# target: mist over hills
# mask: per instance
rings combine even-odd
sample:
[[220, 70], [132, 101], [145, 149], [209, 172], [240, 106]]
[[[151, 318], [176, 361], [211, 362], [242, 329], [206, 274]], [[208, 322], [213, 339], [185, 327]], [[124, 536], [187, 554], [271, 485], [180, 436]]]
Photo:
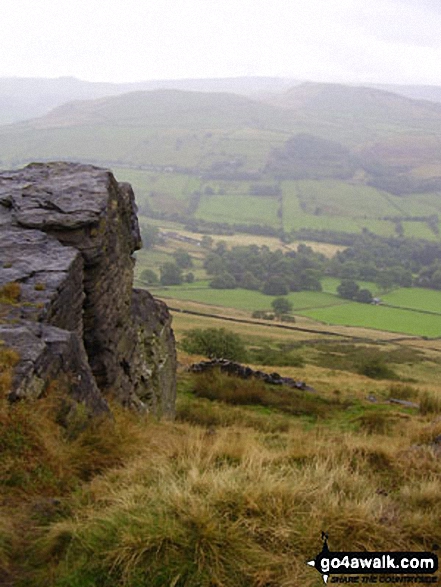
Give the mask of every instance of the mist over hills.
[[157, 80], [129, 83], [88, 82], [71, 77], [61, 77], [52, 79], [38, 78], [0, 78], [0, 124], [6, 124], [41, 116], [47, 113], [52, 109], [65, 103], [77, 100], [87, 100], [123, 94], [138, 91], [150, 91], [158, 89], [173, 89], [187, 91], [218, 92], [229, 92], [248, 95], [263, 92], [270, 92], [284, 90], [300, 82], [291, 79], [258, 77], [206, 79]]
[[[158, 89], [63, 103], [41, 117], [0, 126], [0, 166], [6, 169], [21, 166], [33, 161], [64, 160], [87, 162], [113, 169], [120, 179], [132, 182], [143, 214], [162, 217], [230, 224], [252, 224], [286, 232], [300, 228], [357, 232], [365, 228], [382, 235], [405, 234], [439, 240], [438, 215], [441, 211], [441, 103], [413, 99], [381, 89], [330, 84], [304, 83], [270, 92], [264, 91], [249, 95], [231, 92]], [[253, 88], [262, 87], [258, 79]], [[244, 80], [232, 80], [238, 85]]]
[[[333, 84], [303, 83], [282, 91], [248, 96], [235, 93], [189, 91], [165, 89], [133, 92], [89, 100], [78, 100], [64, 103], [41, 117], [0, 127], [0, 159], [5, 166], [14, 166], [36, 159], [57, 159], [64, 158], [89, 161], [107, 165], [121, 165], [173, 167], [200, 172], [224, 167], [224, 173], [262, 173], [271, 159], [272, 169], [281, 169], [279, 164], [274, 165], [274, 152], [282, 153], [284, 145], [295, 135], [309, 135], [323, 141], [332, 141], [334, 146], [317, 148], [323, 156], [325, 148], [342, 152], [338, 144], [351, 151], [344, 156], [357, 160], [355, 165], [374, 175], [413, 173], [429, 177], [441, 175], [441, 157], [438, 147], [441, 136], [441, 103], [412, 99], [382, 90]], [[314, 168], [306, 177], [314, 177]], [[323, 171], [317, 171], [319, 177], [323, 177]], [[417, 170], [424, 165], [425, 171]]]
[[[214, 92], [225, 92], [251, 96], [277, 94], [303, 83], [303, 80], [275, 77], [252, 77], [197, 79], [157, 80], [129, 83], [89, 82], [72, 77], [48, 78], [8, 78], [0, 78], [0, 125], [37, 117], [46, 114], [52, 109], [66, 102], [77, 100], [86, 100], [138, 91], [149, 91], [157, 89], [173, 89], [187, 91]], [[441, 86], [411, 86], [361, 84], [367, 87], [381, 89], [411, 98], [441, 102]]]

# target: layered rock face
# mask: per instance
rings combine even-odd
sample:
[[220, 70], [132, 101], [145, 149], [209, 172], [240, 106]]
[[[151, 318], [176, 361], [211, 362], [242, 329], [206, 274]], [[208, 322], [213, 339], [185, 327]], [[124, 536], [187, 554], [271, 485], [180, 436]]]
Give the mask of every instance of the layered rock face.
[[127, 406], [150, 410], [159, 415], [174, 416], [176, 356], [170, 315], [165, 305], [143, 290], [133, 290], [133, 252], [141, 246], [133, 192], [129, 184], [118, 183], [109, 171], [87, 165], [67, 163], [31, 164], [22, 170], [0, 173], [0, 287], [15, 282], [20, 285], [17, 299], [8, 301], [3, 295], [0, 318], [0, 341], [16, 350], [21, 358], [16, 370], [11, 399], [42, 393], [49, 380], [63, 381], [75, 399], [85, 403], [94, 413], [108, 410], [106, 398], [111, 396]]

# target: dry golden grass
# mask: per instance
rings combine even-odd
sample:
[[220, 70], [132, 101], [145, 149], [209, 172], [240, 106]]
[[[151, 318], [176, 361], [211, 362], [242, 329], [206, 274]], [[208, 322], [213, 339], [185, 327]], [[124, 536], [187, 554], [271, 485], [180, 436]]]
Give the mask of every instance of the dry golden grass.
[[11, 387], [13, 372], [13, 368], [19, 360], [19, 355], [13, 350], [9, 348], [4, 346], [0, 340], [0, 401], [2, 401], [6, 394], [10, 391]]
[[20, 299], [21, 293], [21, 287], [20, 283], [16, 282], [10, 282], [3, 285], [0, 289], [0, 303], [13, 304], [17, 303]]
[[429, 447], [422, 447], [416, 471], [408, 466], [413, 447], [402, 436], [368, 435], [320, 430], [307, 431], [297, 423], [286, 433], [262, 433], [234, 426], [209, 430], [182, 424], [149, 424], [142, 432], [143, 451], [122, 468], [113, 470], [93, 480], [76, 502], [75, 516], [53, 524], [46, 530], [37, 547], [40, 565], [50, 565], [55, 576], [79, 585], [88, 578], [101, 585], [167, 585], [198, 586], [319, 585], [321, 580], [304, 562], [318, 552], [321, 529], [328, 530], [334, 550], [429, 550], [441, 537], [439, 518], [441, 501], [435, 480], [441, 469]]
[[[223, 241], [230, 247], [237, 246], [250, 246], [248, 245], [266, 246], [271, 250], [275, 250], [280, 249], [285, 251], [296, 250], [299, 244], [303, 243], [310, 247], [315, 251], [321, 253], [330, 258], [340, 251], [345, 249], [345, 246], [328, 244], [329, 243], [321, 243], [310, 241], [294, 241], [288, 244], [282, 243], [279, 238], [275, 237], [255, 235], [242, 233], [238, 233], [233, 235], [212, 235], [214, 242]], [[197, 238], [201, 239], [203, 235], [179, 229], [175, 229], [172, 231], [183, 236], [193, 238]], [[185, 243], [179, 242], [179, 246], [185, 247]], [[187, 247], [192, 248], [191, 245]]]
[[[176, 422], [159, 422], [114, 407], [114, 418], [90, 423], [82, 409], [72, 412], [66, 428], [59, 426], [60, 397], [54, 384], [44, 400], [9, 406], [3, 401], [0, 408], [0, 583], [17, 576], [17, 585], [29, 587], [136, 587], [173, 585], [177, 587], [317, 587], [323, 584], [319, 574], [304, 563], [319, 552], [321, 530], [328, 531], [332, 550], [429, 550], [441, 541], [441, 495], [439, 491], [441, 461], [435, 440], [441, 433], [437, 380], [441, 366], [432, 360], [396, 367], [400, 374], [413, 374], [414, 383], [371, 380], [361, 375], [307, 364], [304, 368], [282, 367], [270, 370], [307, 382], [318, 390], [318, 398], [280, 392], [226, 379], [220, 387], [181, 371]], [[249, 338], [288, 342], [292, 333], [265, 327], [230, 323], [237, 332]], [[411, 410], [386, 404], [393, 396], [426, 402], [423, 411]], [[18, 357], [2, 347], [3, 373], [9, 373]], [[196, 324], [183, 313], [174, 322], [178, 335]], [[182, 369], [200, 357], [178, 354]], [[220, 326], [214, 319], [198, 318], [197, 326]], [[211, 400], [192, 393], [205, 387]], [[366, 396], [376, 396], [377, 404], [366, 401]], [[253, 402], [260, 405], [228, 405]]]

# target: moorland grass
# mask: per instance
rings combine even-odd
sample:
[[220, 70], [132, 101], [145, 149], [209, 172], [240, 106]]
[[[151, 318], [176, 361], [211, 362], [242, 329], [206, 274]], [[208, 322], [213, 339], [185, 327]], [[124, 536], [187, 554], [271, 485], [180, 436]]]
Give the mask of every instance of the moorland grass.
[[[28, 471], [28, 478], [1, 489], [9, 499], [0, 510], [0, 573], [15, 578], [17, 585], [59, 587], [135, 587], [173, 585], [177, 587], [296, 586], [317, 587], [322, 578], [304, 563], [320, 551], [320, 533], [326, 529], [335, 550], [430, 550], [441, 538], [439, 523], [441, 500], [435, 480], [441, 471], [433, 443], [441, 428], [430, 418], [386, 405], [356, 406], [351, 410], [338, 398], [326, 401], [310, 394], [263, 387], [217, 374], [213, 378], [181, 375], [176, 422], [160, 422], [115, 408], [114, 419], [95, 423], [91, 428], [74, 426], [70, 435], [56, 423], [53, 401], [27, 402], [9, 408], [3, 404], [0, 437], [7, 448], [8, 467]], [[36, 464], [53, 471], [55, 478], [35, 476]], [[41, 507], [53, 495], [60, 505], [55, 508]], [[212, 399], [194, 396], [197, 389], [208, 390]], [[11, 430], [20, 430], [20, 439], [11, 440]], [[23, 500], [18, 525], [13, 522]], [[319, 425], [310, 418], [320, 412]]]
[[441, 503], [435, 480], [441, 466], [429, 444], [412, 449], [416, 429], [421, 430], [427, 425], [421, 421], [406, 439], [396, 433], [397, 426], [358, 432], [307, 430], [295, 422], [288, 432], [261, 432], [237, 425], [209, 428], [179, 424], [149, 422], [142, 432], [142, 453], [118, 468], [95, 478], [75, 499], [72, 506], [75, 513], [46, 527], [33, 547], [33, 586], [49, 575], [53, 586], [90, 585], [140, 587], [146, 585], [206, 586], [319, 585], [321, 578], [304, 564], [320, 550], [320, 534], [324, 527], [329, 532], [334, 550], [429, 550], [440, 538], [439, 516]]

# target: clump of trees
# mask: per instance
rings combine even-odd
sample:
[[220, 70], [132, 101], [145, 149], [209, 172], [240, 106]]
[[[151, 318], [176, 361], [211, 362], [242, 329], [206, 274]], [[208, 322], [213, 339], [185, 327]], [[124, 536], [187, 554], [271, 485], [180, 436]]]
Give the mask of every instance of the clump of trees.
[[321, 287], [320, 279], [322, 278], [326, 259], [323, 255], [314, 252], [311, 248], [304, 245], [299, 245], [297, 252], [292, 251], [285, 253], [279, 250], [273, 252], [266, 246], [259, 247], [255, 245], [245, 246], [236, 246], [229, 250], [221, 240], [215, 248], [208, 253], [204, 262], [204, 267], [209, 275], [213, 276], [210, 286], [216, 288], [222, 288], [231, 289], [237, 287], [253, 290], [260, 291], [268, 295], [283, 296], [290, 292], [303, 290], [320, 291]]
[[271, 304], [272, 307], [276, 316], [280, 317], [291, 312], [293, 308], [292, 302], [286, 298], [282, 297], [278, 297], [273, 300]]
[[177, 285], [181, 285], [183, 281], [183, 274], [182, 270], [176, 263], [170, 262], [166, 262], [160, 266], [160, 283], [165, 286]]
[[141, 236], [144, 249], [151, 249], [161, 241], [160, 233], [159, 229], [155, 226], [146, 224], [141, 227]]
[[341, 281], [341, 282], [337, 288], [337, 292], [340, 297], [347, 299], [352, 300], [363, 303], [372, 303], [373, 299], [372, 293], [367, 289], [361, 289], [358, 284], [354, 280], [346, 279]]
[[157, 275], [153, 270], [149, 269], [146, 269], [141, 272], [140, 276], [140, 280], [147, 284], [148, 285], [155, 285], [159, 283], [159, 280]]

